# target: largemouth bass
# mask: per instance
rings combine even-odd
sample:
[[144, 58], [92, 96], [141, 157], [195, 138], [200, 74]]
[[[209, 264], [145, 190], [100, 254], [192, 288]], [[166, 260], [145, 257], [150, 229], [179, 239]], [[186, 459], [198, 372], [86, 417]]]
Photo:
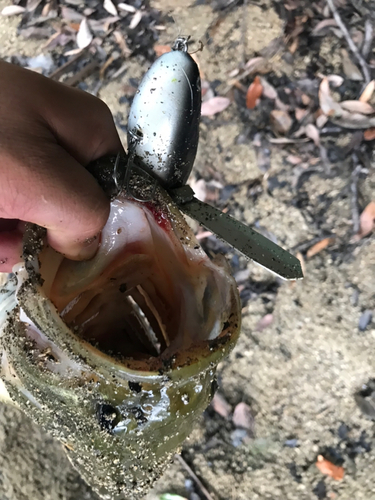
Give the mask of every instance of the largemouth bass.
[[163, 188], [156, 186], [152, 201], [139, 202], [122, 191], [111, 203], [110, 217], [102, 233], [99, 251], [91, 261], [76, 262], [65, 259], [45, 243], [45, 232], [41, 227], [29, 226], [26, 232], [23, 259], [0, 289], [0, 332], [2, 399], [14, 402], [36, 422], [63, 443], [72, 462], [87, 482], [104, 498], [113, 498], [124, 491], [128, 500], [141, 498], [161, 474], [170, 458], [190, 432], [195, 419], [204, 411], [212, 397], [216, 366], [235, 344], [240, 331], [240, 304], [237, 289], [224, 258], [208, 259], [180, 212]]

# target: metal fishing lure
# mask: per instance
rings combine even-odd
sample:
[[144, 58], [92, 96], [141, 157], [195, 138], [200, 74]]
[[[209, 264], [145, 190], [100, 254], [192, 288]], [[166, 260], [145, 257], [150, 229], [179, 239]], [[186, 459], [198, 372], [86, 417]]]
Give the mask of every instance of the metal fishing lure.
[[[188, 39], [180, 37], [174, 43], [171, 51], [158, 58], [144, 76], [131, 106], [128, 123], [128, 156], [119, 156], [111, 159], [114, 185], [113, 189], [117, 191], [125, 187], [137, 200], [146, 201], [152, 198], [154, 183], [160, 183], [169, 193], [181, 211], [194, 219], [246, 256], [267, 269], [285, 279], [301, 279], [303, 275], [299, 260], [288, 252], [251, 228], [211, 206], [196, 199], [193, 191], [186, 183], [194, 164], [198, 144], [201, 107], [201, 89], [199, 71], [195, 62], [188, 52]], [[140, 195], [134, 188], [134, 180], [138, 177], [146, 178], [149, 189]], [[100, 159], [96, 164], [104, 166]]]

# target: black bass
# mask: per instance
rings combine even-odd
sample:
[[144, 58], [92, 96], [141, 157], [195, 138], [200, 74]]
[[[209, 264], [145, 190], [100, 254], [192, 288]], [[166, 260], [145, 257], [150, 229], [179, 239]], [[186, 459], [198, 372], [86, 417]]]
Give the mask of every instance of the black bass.
[[25, 235], [24, 257], [0, 289], [0, 332], [2, 399], [13, 401], [35, 421], [63, 443], [73, 464], [92, 488], [105, 498], [112, 498], [124, 491], [129, 499], [141, 498], [164, 469], [171, 456], [191, 431], [194, 420], [204, 411], [212, 397], [216, 366], [235, 344], [240, 331], [240, 304], [237, 289], [224, 258], [208, 259], [180, 212], [163, 189], [157, 185], [152, 202], [138, 202], [123, 192], [112, 201], [110, 216], [101, 236], [99, 251], [91, 261], [77, 262], [68, 260], [44, 243], [44, 229], [29, 225]]

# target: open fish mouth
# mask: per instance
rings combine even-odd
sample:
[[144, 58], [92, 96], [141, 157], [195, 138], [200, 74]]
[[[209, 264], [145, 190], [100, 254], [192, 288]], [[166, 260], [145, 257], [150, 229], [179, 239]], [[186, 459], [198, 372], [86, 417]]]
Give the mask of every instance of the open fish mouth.
[[216, 365], [235, 344], [240, 330], [240, 305], [237, 289], [224, 258], [210, 260], [201, 248], [180, 212], [163, 189], [157, 186], [152, 201], [140, 203], [122, 192], [111, 204], [110, 218], [102, 232], [99, 250], [93, 260], [82, 262], [70, 261], [44, 244], [44, 229], [29, 226], [26, 233], [24, 258], [0, 292], [0, 313], [1, 375], [5, 385], [3, 391], [35, 420], [65, 444], [73, 464], [92, 487], [105, 498], [125, 491], [128, 498], [140, 498], [160, 474], [166, 461], [190, 432], [192, 423], [206, 407], [211, 397]]

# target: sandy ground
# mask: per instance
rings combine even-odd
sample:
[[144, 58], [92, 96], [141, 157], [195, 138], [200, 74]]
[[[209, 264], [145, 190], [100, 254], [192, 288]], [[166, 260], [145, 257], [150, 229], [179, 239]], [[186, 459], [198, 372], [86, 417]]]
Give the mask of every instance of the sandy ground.
[[[306, 277], [302, 282], [281, 284], [265, 271], [249, 263], [250, 279], [262, 286], [266, 291], [253, 297], [244, 308], [242, 335], [236, 348], [219, 369], [219, 391], [233, 407], [242, 401], [250, 406], [254, 419], [254, 436], [247, 442], [234, 447], [232, 423], [211, 411], [203, 416], [184, 447], [184, 455], [215, 500], [282, 499], [294, 500], [333, 499], [375, 499], [375, 444], [373, 423], [361, 413], [354, 400], [354, 392], [374, 375], [375, 343], [375, 324], [371, 323], [364, 331], [359, 331], [358, 324], [363, 310], [374, 309], [375, 238], [367, 238], [352, 251], [346, 250], [345, 239], [351, 228], [351, 211], [349, 189], [351, 168], [348, 159], [341, 162], [339, 174], [328, 181], [315, 172], [303, 185], [309, 201], [307, 209], [295, 203], [294, 170], [285, 160], [287, 152], [275, 147], [271, 153], [271, 168], [268, 175], [281, 181], [272, 191], [264, 190], [255, 198], [249, 199], [245, 189], [237, 191], [235, 209], [248, 224], [258, 223], [274, 236], [288, 250], [316, 236], [315, 217], [324, 217], [324, 226], [338, 237], [333, 252], [324, 251], [306, 262]], [[97, 498], [71, 468], [61, 447], [17, 411], [0, 405], [0, 500], [93, 500]], [[243, 60], [281, 34], [282, 22], [270, 6], [266, 13], [252, 4], [230, 14], [211, 35], [212, 43], [206, 46], [199, 59], [207, 80], [226, 80], [228, 72], [238, 66]], [[195, 168], [201, 173], [212, 166], [227, 184], [258, 178], [260, 174], [252, 145], [236, 140], [244, 127], [238, 109], [233, 105], [216, 118], [202, 122], [201, 141]], [[160, 0], [153, 5], [165, 11], [172, 8], [175, 23], [170, 23], [160, 43], [171, 41], [179, 32], [192, 34], [194, 39], [202, 38], [214, 19], [212, 9], [204, 4], [186, 9], [186, 2]], [[25, 42], [15, 37], [16, 19], [0, 19], [0, 55], [20, 54], [35, 55], [43, 51], [39, 42]], [[193, 500], [188, 474], [176, 462], [158, 482], [146, 500], [156, 500], [161, 492], [177, 493]], [[314, 465], [319, 453], [326, 453], [344, 463], [345, 477], [341, 482], [323, 476]], [[117, 103], [122, 91], [122, 81], [106, 84], [100, 95], [115, 113], [127, 113], [126, 107]], [[375, 170], [372, 166], [365, 183], [359, 185], [366, 206], [375, 190]], [[285, 72], [292, 78], [298, 76], [298, 61], [291, 68], [276, 57], [273, 61], [275, 72]], [[275, 321], [263, 331], [256, 331], [257, 322], [267, 313], [272, 313]], [[130, 71], [138, 78], [147, 68], [132, 61]], [[279, 284], [277, 295], [266, 293]], [[0, 1], [0, 8], [8, 2]]]

